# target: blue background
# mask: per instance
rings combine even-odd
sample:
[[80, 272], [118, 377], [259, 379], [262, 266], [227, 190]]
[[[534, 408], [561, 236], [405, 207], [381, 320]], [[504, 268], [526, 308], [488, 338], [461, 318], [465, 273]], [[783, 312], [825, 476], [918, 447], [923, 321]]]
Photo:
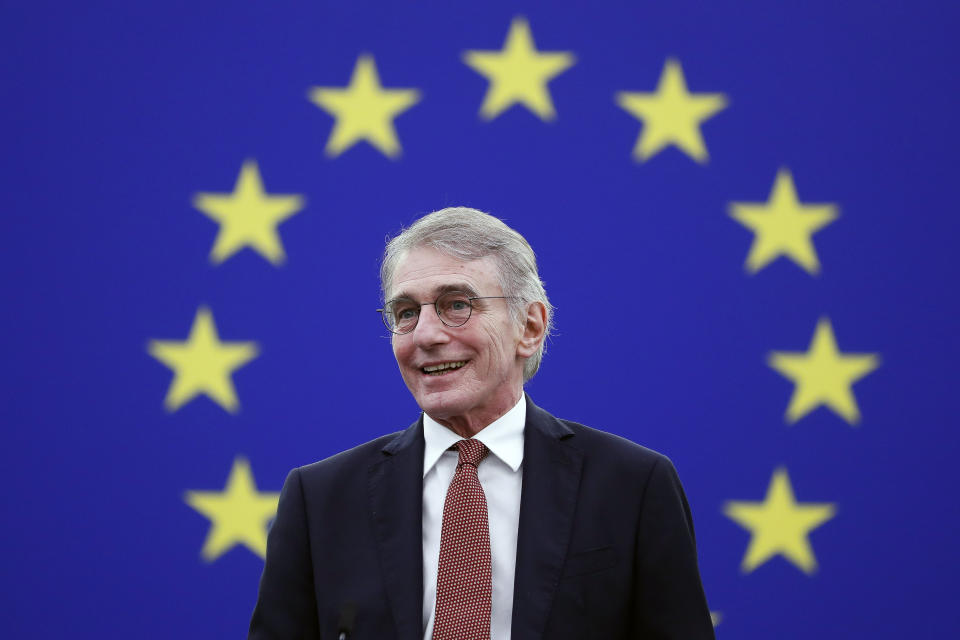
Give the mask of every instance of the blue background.
[[[557, 315], [557, 329], [540, 372], [526, 389], [553, 414], [621, 434], [672, 457], [694, 508], [704, 585], [722, 638], [940, 638], [955, 634], [958, 513], [956, 495], [957, 280], [958, 4], [925, 2], [624, 2], [567, 6], [552, 2], [416, 3], [220, 2], [4, 3], [0, 45], [3, 103], [0, 206], [2, 367], [0, 382], [3, 636], [22, 638], [223, 638], [244, 636], [263, 563], [239, 545], [210, 564], [199, 555], [211, 522], [184, 503], [185, 490], [222, 490], [235, 455], [249, 457], [259, 489], [278, 492], [287, 471], [411, 423], [419, 411], [402, 383], [378, 316], [378, 262], [385, 238], [424, 213], [456, 203], [475, 206], [503, 218], [532, 242]], [[793, 385], [765, 364], [770, 350], [805, 351], [819, 317], [830, 317], [841, 351], [879, 353], [883, 364], [853, 387], [864, 419], [856, 429], [824, 407], [788, 427], [783, 418]], [[268, 193], [302, 193], [307, 206], [278, 228], [289, 260], [279, 269], [248, 248], [216, 266], [208, 258], [218, 226], [190, 205], [196, 192], [230, 192], [244, 159], [257, 159]], [[790, 167], [802, 202], [836, 202], [841, 216], [813, 237], [823, 272], [815, 278], [785, 258], [750, 276], [742, 267], [753, 235], [726, 214], [729, 201], [765, 201], [778, 168]], [[232, 416], [204, 395], [169, 413], [162, 404], [173, 374], [145, 351], [150, 339], [183, 340], [200, 305], [210, 305], [222, 340], [255, 340], [261, 355], [233, 375], [242, 410]], [[702, 166], [673, 147], [640, 164], [630, 154], [641, 124], [612, 100], [616, 91], [652, 91], [668, 56], [680, 60], [691, 92], [724, 92], [731, 104], [701, 127], [711, 159]], [[310, 86], [345, 86], [360, 53], [373, 54], [384, 87], [420, 89], [422, 100], [394, 120], [404, 154], [392, 161], [364, 142], [331, 159], [323, 153], [334, 119], [305, 99]], [[489, 82], [460, 61], [464, 49], [500, 50], [513, 16], [526, 16], [539, 50], [574, 52], [578, 62], [548, 84], [559, 118], [547, 124], [519, 105], [488, 122], [477, 115]], [[720, 511], [727, 500], [760, 500], [777, 466], [787, 466], [799, 502], [835, 502], [838, 515], [809, 535], [820, 569], [809, 577], [779, 555], [746, 575], [739, 568], [751, 535]]]

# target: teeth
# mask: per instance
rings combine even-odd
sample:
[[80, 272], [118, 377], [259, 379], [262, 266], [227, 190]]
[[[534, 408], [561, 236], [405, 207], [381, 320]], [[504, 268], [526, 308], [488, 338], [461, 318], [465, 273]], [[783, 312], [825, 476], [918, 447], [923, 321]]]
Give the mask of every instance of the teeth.
[[450, 362], [427, 366], [423, 367], [422, 370], [427, 373], [435, 373], [450, 369], [450, 370], [459, 368], [465, 365], [467, 361], [459, 361], [455, 362]]

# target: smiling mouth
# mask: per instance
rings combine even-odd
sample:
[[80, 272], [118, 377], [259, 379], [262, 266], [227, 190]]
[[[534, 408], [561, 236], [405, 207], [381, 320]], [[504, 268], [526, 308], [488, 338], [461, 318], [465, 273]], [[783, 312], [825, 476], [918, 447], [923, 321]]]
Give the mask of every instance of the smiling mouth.
[[454, 361], [421, 367], [421, 372], [431, 376], [441, 376], [456, 370], [466, 365], [468, 361]]

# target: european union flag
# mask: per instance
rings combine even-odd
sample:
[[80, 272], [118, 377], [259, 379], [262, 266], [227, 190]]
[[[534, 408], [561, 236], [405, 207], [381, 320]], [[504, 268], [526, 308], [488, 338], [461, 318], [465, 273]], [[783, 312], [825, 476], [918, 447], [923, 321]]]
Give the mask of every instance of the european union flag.
[[960, 627], [955, 598], [959, 513], [954, 505], [958, 342], [956, 172], [960, 7], [936, 2], [543, 3], [213, 2], [7, 3], [3, 27], [3, 298], [2, 455], [4, 638], [242, 638], [255, 600], [268, 529], [286, 471], [408, 425], [420, 411], [402, 384], [379, 317], [378, 266], [384, 238], [428, 211], [463, 204], [493, 213], [524, 234], [536, 251], [558, 323], [539, 374], [526, 386], [532, 398], [555, 414], [625, 436], [668, 455], [680, 471], [692, 507], [706, 592], [720, 638], [944, 638]]

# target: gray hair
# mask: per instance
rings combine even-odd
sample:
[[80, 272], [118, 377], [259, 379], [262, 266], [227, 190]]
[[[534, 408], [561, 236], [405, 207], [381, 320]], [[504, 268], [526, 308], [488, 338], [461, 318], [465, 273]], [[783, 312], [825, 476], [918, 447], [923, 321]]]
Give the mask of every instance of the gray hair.
[[463, 261], [470, 261], [492, 256], [498, 267], [498, 280], [504, 295], [513, 298], [507, 302], [520, 324], [524, 322], [528, 305], [532, 302], [541, 302], [546, 308], [546, 332], [538, 350], [528, 358], [524, 366], [524, 382], [528, 381], [538, 370], [552, 326], [553, 310], [538, 274], [535, 255], [528, 242], [517, 232], [496, 217], [475, 209], [464, 207], [449, 207], [423, 216], [387, 243], [380, 271], [381, 287], [385, 301], [396, 268], [401, 259], [411, 250], [425, 246], [433, 248], [444, 254]]

